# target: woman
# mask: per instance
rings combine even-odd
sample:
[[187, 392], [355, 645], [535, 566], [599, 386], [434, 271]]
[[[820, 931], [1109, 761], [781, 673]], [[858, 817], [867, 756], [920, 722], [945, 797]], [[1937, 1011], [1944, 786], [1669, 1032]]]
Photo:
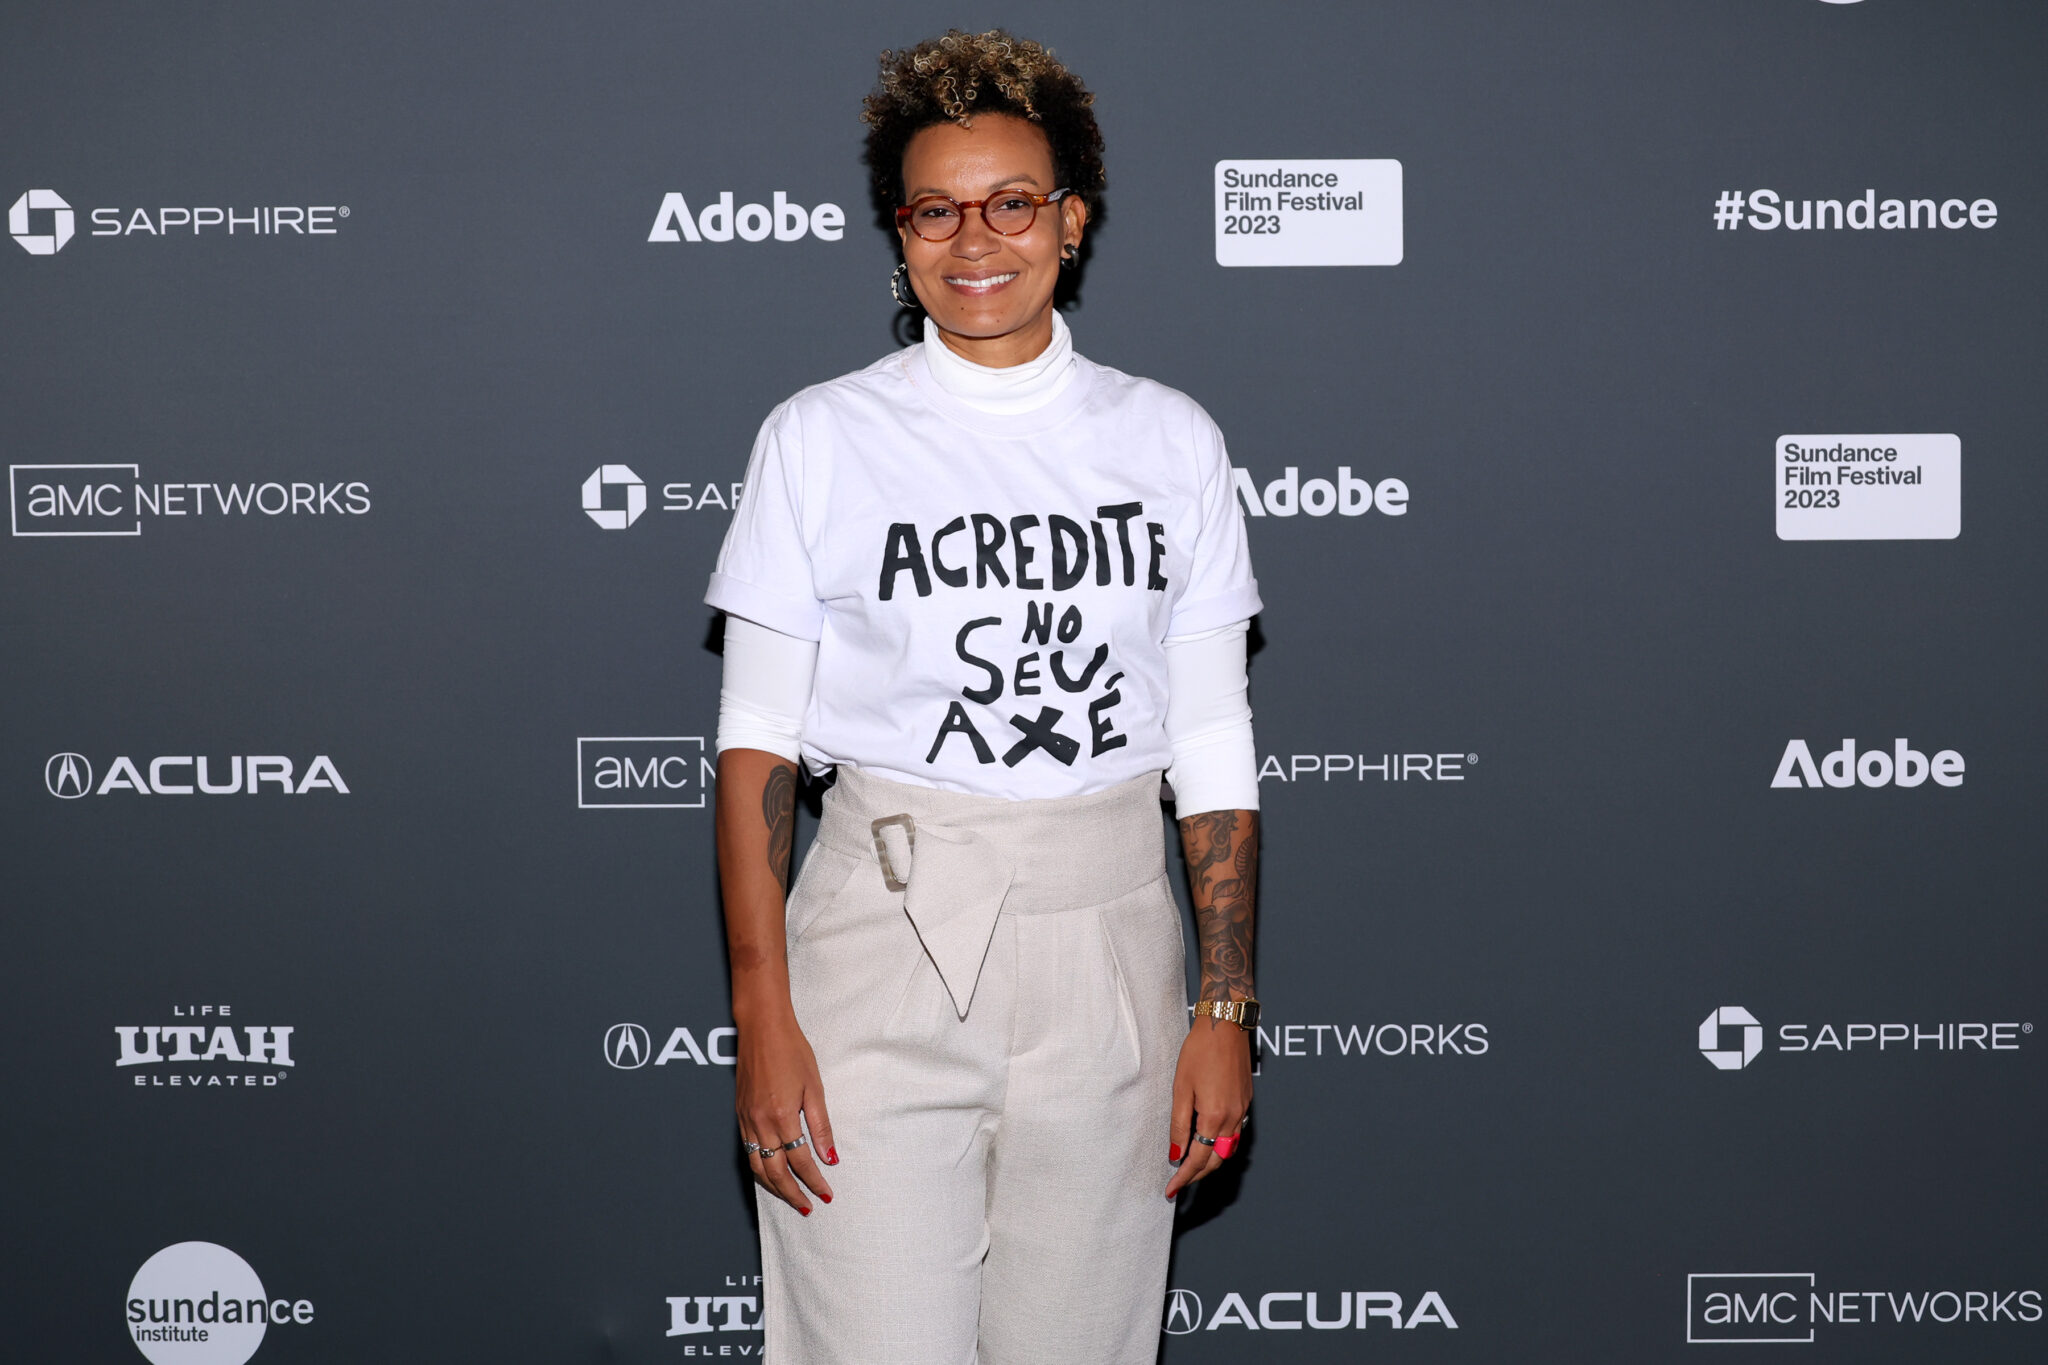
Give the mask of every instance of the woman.
[[[884, 57], [881, 83], [864, 107], [872, 183], [902, 246], [891, 293], [924, 311], [924, 342], [792, 397], [766, 419], [706, 600], [728, 614], [718, 742], [717, 835], [738, 1035], [737, 1112], [760, 1207], [767, 1358], [788, 1365], [1152, 1361], [1156, 1352], [1175, 1196], [1231, 1156], [1250, 1100], [1251, 947], [1258, 797], [1245, 686], [1245, 628], [1260, 606], [1222, 437], [1187, 396], [1079, 358], [1053, 301], [1062, 268], [1073, 264], [1104, 181], [1091, 95], [1037, 43], [957, 32]], [[1189, 1024], [1183, 942], [1158, 823], [1162, 772], [1174, 791], [1200, 937], [1201, 1001]], [[837, 775], [795, 888], [788, 886], [798, 760]]]

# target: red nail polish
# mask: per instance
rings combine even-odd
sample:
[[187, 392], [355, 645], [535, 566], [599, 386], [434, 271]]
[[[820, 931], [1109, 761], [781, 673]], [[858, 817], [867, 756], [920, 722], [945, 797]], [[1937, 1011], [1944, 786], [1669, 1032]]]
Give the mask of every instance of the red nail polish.
[[811, 1210], [807, 1208], [798, 1208], [797, 1210], [801, 1216], [809, 1217]]
[[1181, 1159], [1181, 1146], [1177, 1143], [1170, 1143], [1169, 1161], [1172, 1163], [1178, 1163]]
[[838, 1160], [836, 1152], [836, 1147], [828, 1147], [826, 1153], [826, 1162], [830, 1165], [834, 1165], [838, 1164]]
[[819, 1196], [824, 1203], [831, 1204], [833, 1197], [830, 1193], [823, 1193], [821, 1192]]

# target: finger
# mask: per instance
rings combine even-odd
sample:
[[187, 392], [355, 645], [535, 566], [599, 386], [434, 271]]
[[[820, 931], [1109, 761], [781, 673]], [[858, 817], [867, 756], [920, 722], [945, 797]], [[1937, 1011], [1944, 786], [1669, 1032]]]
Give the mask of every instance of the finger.
[[1212, 1149], [1199, 1142], [1193, 1142], [1188, 1149], [1188, 1154], [1167, 1187], [1167, 1198], [1176, 1198], [1190, 1186], [1201, 1179], [1216, 1162]]
[[750, 1173], [756, 1183], [764, 1188], [768, 1188], [752, 1124], [744, 1112], [736, 1114], [742, 1146]]
[[1173, 1091], [1169, 1127], [1169, 1162], [1178, 1165], [1188, 1155], [1186, 1150], [1194, 1117], [1192, 1087], [1177, 1079]]
[[1197, 1136], [1190, 1150], [1190, 1156], [1183, 1164], [1179, 1178], [1183, 1188], [1204, 1178], [1215, 1170], [1229, 1150], [1224, 1144], [1231, 1139], [1219, 1135], [1233, 1134], [1235, 1130], [1225, 1113], [1198, 1113], [1196, 1125]]
[[812, 1153], [812, 1143], [785, 1153], [786, 1165], [796, 1179], [825, 1202], [829, 1204], [833, 1196]]
[[810, 1131], [812, 1144], [824, 1165], [837, 1165], [839, 1160], [834, 1143], [831, 1123], [823, 1094], [822, 1082], [814, 1076], [804, 1096], [804, 1117]]
[[770, 1148], [764, 1143], [762, 1163], [767, 1184], [771, 1192], [802, 1214], [808, 1217], [811, 1208], [790, 1171], [786, 1153]]
[[782, 1144], [801, 1131], [801, 1120], [795, 1106], [758, 1107], [751, 1115], [751, 1125], [761, 1146], [760, 1161], [764, 1183], [770, 1191], [802, 1213], [809, 1214], [809, 1201], [799, 1188], [786, 1160], [788, 1153], [780, 1150]]
[[1209, 1125], [1207, 1115], [1199, 1115], [1195, 1124], [1196, 1136], [1191, 1142], [1184, 1160], [1167, 1188], [1167, 1197], [1173, 1198], [1208, 1172], [1214, 1165], [1216, 1160], [1212, 1147], [1199, 1139], [1207, 1135], [1201, 1130]]

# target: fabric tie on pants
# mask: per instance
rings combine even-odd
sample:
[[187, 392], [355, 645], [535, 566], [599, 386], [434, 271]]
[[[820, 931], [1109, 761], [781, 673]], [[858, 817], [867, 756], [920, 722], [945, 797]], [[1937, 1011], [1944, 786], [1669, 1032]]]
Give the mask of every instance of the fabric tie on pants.
[[1010, 855], [974, 831], [930, 822], [917, 823], [906, 812], [874, 819], [872, 826], [884, 877], [903, 889], [903, 908], [950, 997], [958, 1018], [966, 1019], [997, 922], [1016, 872]]

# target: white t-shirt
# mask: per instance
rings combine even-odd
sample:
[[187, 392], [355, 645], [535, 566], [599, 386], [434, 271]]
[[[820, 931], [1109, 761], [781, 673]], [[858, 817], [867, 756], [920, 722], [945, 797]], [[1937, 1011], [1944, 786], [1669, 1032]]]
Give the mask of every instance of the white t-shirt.
[[1024, 414], [990, 415], [945, 392], [934, 380], [920, 344], [794, 396], [768, 415], [750, 458], [744, 489], [705, 596], [710, 605], [819, 644], [816, 680], [802, 730], [803, 759], [814, 774], [843, 762], [898, 781], [1013, 799], [1080, 795], [1168, 765], [1164, 640], [1239, 622], [1261, 609], [1222, 437], [1201, 407], [1178, 391], [1076, 357], [1076, 376], [1049, 402]]

